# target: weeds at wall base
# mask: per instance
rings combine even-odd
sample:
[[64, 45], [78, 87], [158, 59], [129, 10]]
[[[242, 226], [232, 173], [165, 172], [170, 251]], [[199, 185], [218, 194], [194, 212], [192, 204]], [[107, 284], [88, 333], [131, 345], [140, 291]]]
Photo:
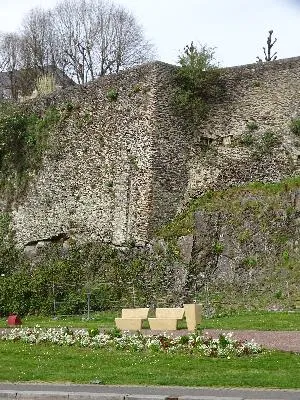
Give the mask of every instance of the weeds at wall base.
[[298, 118], [294, 119], [293, 119], [290, 124], [290, 129], [292, 133], [298, 136], [300, 136], [300, 119]]

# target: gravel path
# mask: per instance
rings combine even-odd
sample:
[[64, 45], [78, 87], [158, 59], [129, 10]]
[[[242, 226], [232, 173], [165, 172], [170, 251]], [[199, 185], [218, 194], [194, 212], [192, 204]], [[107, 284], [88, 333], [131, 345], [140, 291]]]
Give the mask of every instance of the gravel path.
[[[204, 329], [203, 333], [213, 337], [218, 337], [220, 333], [232, 333], [234, 338], [242, 340], [247, 340], [249, 341], [253, 339], [256, 343], [260, 344], [264, 347], [270, 349], [276, 349], [285, 351], [298, 352], [300, 353], [300, 331], [268, 331], [246, 330], [232, 330], [210, 329]], [[182, 330], [173, 331], [174, 334], [182, 335], [190, 333], [186, 330], [182, 329]], [[143, 330], [143, 333], [149, 334], [152, 332], [149, 330]], [[155, 334], [160, 333], [159, 332], [151, 331]]]
[[213, 337], [218, 336], [222, 332], [232, 332], [234, 338], [245, 340], [250, 340], [252, 339], [266, 348], [273, 349], [296, 352], [300, 352], [300, 331], [264, 331], [246, 330], [248, 331], [240, 330], [218, 330], [208, 329], [204, 331], [204, 332]]

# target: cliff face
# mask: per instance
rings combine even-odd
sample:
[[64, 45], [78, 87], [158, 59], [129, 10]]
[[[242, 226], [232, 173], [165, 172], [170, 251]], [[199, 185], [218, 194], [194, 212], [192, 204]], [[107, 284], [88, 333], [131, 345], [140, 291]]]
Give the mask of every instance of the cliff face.
[[197, 298], [200, 294], [202, 302], [207, 300], [224, 310], [239, 306], [280, 308], [286, 306], [295, 306], [299, 301], [298, 297], [300, 286], [300, 182], [299, 177], [274, 184], [250, 184], [220, 191], [210, 192], [191, 203], [188, 208], [162, 229], [159, 234], [164, 243], [169, 245], [176, 244], [185, 278], [184, 284], [188, 289], [189, 296]]
[[299, 173], [299, 138], [289, 130], [291, 120], [298, 117], [300, 110], [300, 59], [296, 58], [223, 70], [223, 80], [227, 89], [224, 97], [212, 107], [207, 119], [199, 126], [190, 124], [174, 111], [172, 104], [173, 83], [172, 76], [174, 67], [158, 62], [142, 66], [120, 74], [103, 78], [83, 88], [74, 88], [28, 104], [26, 112], [38, 112], [41, 116], [49, 106], [55, 106], [60, 114], [65, 114], [55, 126], [51, 127], [40, 165], [31, 176], [25, 193], [12, 204], [12, 224], [19, 246], [35, 247], [38, 243], [60, 237], [66, 240], [92, 241], [98, 240], [122, 246], [130, 242], [140, 245], [146, 244], [160, 226], [168, 222], [194, 198], [212, 189], [216, 190], [253, 181], [278, 181], [286, 177]]

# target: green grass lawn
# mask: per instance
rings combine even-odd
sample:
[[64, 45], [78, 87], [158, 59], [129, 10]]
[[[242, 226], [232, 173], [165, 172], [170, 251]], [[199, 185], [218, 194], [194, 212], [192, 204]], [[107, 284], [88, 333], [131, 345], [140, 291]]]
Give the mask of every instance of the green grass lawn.
[[[276, 312], [258, 311], [256, 312], [249, 312], [237, 313], [233, 315], [216, 318], [204, 319], [200, 325], [200, 328], [208, 328], [232, 330], [234, 329], [275, 330], [300, 330], [300, 312]], [[51, 317], [44, 317], [28, 316], [22, 318], [23, 326], [30, 327], [38, 325], [42, 327], [54, 327], [67, 326], [77, 328], [105, 328], [110, 329], [114, 327], [114, 318], [120, 314], [116, 312], [101, 312], [93, 314], [93, 318], [89, 320], [84, 319], [80, 316], [76, 317], [61, 317], [54, 319]], [[6, 318], [0, 319], [0, 328], [7, 327]], [[183, 328], [187, 325], [181, 323], [178, 327]], [[149, 327], [145, 323], [144, 328]]]
[[196, 355], [156, 353], [97, 350], [75, 347], [59, 347], [45, 344], [33, 345], [17, 342], [0, 342], [0, 357], [1, 361], [0, 376], [0, 381], [19, 382], [62, 382], [89, 383], [96, 380], [100, 381], [104, 384], [127, 384], [199, 386], [248, 387], [287, 388], [300, 388], [300, 356], [296, 354], [280, 352], [269, 352], [261, 355], [229, 359], [216, 359], [200, 357]]
[[237, 313], [229, 316], [225, 316], [217, 318], [206, 319], [201, 323], [201, 327], [205, 328], [224, 329], [265, 330], [272, 330], [276, 331], [285, 330], [300, 330], [300, 311], [290, 312], [276, 312], [258, 311], [256, 312], [249, 312]]
[[[33, 327], [37, 325], [41, 327], [49, 328], [54, 327], [64, 327], [66, 326], [76, 328], [107, 328], [109, 329], [114, 327], [114, 318], [118, 316], [117, 312], [104, 311], [106, 312], [100, 312], [93, 314], [92, 318], [88, 320], [84, 317], [80, 316], [74, 316], [60, 317], [54, 318], [50, 316], [27, 316], [21, 318], [23, 327]], [[0, 328], [7, 327], [6, 319], [1, 317], [0, 322]]]

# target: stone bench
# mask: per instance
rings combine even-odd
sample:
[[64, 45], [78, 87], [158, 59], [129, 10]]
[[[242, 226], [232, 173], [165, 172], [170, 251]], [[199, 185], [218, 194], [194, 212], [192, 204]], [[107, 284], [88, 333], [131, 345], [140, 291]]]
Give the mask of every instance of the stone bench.
[[146, 321], [148, 317], [149, 308], [135, 308], [131, 309], [122, 309], [122, 314], [121, 318], [115, 318], [116, 327], [121, 330], [137, 331], [142, 329], [142, 323], [145, 319]]
[[201, 322], [202, 312], [202, 305], [193, 303], [191, 304], [185, 304], [183, 308], [156, 308], [156, 318], [148, 318], [151, 331], [152, 330], [162, 330], [166, 331], [171, 330], [176, 330], [178, 321], [182, 320], [185, 315], [187, 327], [188, 331], [194, 331], [199, 323]]
[[184, 304], [185, 316], [186, 317], [187, 329], [190, 331], [194, 331], [197, 327], [198, 324], [200, 324], [202, 317], [203, 312], [203, 308], [202, 304], [193, 303], [191, 304]]
[[184, 308], [156, 308], [156, 317], [154, 318], [148, 318], [150, 327], [151, 330], [176, 330], [178, 321], [183, 319], [184, 315]]

